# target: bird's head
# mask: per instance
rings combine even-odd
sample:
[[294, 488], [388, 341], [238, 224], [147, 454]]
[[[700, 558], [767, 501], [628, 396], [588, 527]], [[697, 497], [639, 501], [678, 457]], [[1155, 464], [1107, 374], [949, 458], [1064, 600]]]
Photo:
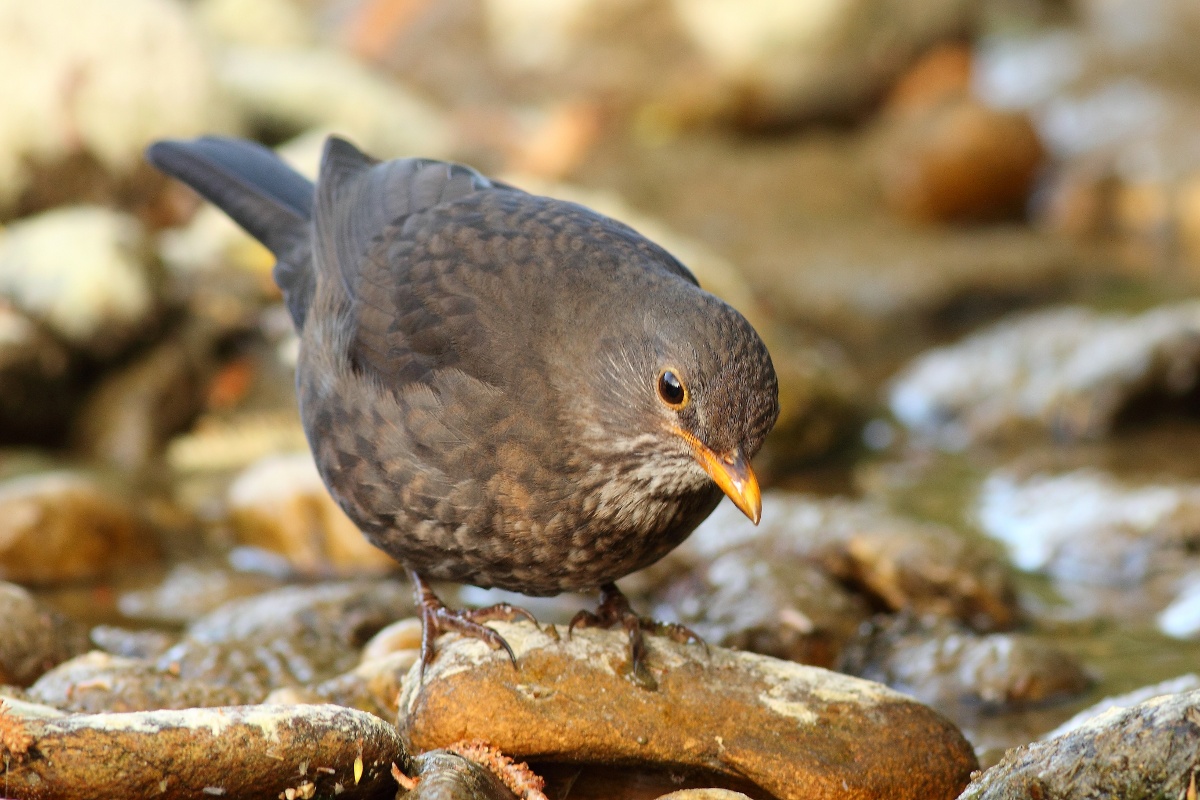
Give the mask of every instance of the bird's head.
[[683, 290], [640, 310], [639, 319], [620, 326], [623, 330], [637, 330], [638, 336], [605, 336], [599, 340], [600, 360], [605, 366], [594, 385], [601, 397], [596, 405], [599, 422], [615, 448], [632, 449], [631, 455], [665, 474], [681, 475], [688, 483], [703, 484], [705, 474], [756, 524], [760, 519], [761, 499], [758, 483], [750, 463], [779, 414], [777, 378], [765, 344], [745, 318], [724, 302], [690, 285]]

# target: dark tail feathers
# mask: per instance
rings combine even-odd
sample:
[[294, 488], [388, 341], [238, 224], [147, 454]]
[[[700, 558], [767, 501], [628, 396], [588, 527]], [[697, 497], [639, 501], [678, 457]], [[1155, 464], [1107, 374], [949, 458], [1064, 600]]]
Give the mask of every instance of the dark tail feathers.
[[244, 229], [270, 249], [277, 259], [274, 276], [284, 295], [297, 329], [301, 329], [312, 294], [313, 282], [309, 236], [309, 223], [312, 215], [314, 184], [290, 167], [268, 148], [249, 141], [217, 137], [203, 137], [188, 141], [159, 141], [150, 146], [146, 153], [147, 160], [161, 171], [182, 181], [220, 208]]

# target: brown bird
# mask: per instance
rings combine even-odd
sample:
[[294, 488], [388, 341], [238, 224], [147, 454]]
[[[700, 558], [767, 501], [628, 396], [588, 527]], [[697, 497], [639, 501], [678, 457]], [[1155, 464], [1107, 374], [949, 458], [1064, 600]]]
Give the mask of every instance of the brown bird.
[[342, 139], [329, 138], [315, 186], [263, 146], [232, 138], [156, 142], [147, 152], [152, 165], [194, 187], [276, 255], [275, 276], [300, 336], [297, 388], [302, 421], [321, 476], [332, 495], [370, 541], [407, 567], [417, 588], [423, 623], [423, 663], [430, 662], [437, 633], [451, 629], [513, 651], [483, 620], [530, 615], [507, 605], [458, 612], [444, 607], [425, 581], [433, 578], [544, 596], [571, 590], [602, 590], [599, 615], [581, 612], [575, 622], [623, 626], [629, 631], [635, 668], [642, 654], [642, 629], [653, 624], [635, 616], [613, 581], [655, 562], [686, 538], [726, 494], [756, 523], [762, 503], [750, 462], [778, 416], [777, 381], [768, 350], [744, 316], [700, 287], [692, 274], [671, 255], [627, 226], [572, 203], [531, 195], [460, 165], [424, 159], [373, 160]]

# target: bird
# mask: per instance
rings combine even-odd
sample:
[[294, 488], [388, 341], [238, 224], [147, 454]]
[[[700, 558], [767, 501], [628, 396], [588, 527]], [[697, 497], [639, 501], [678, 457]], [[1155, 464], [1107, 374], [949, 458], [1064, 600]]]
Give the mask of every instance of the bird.
[[615, 581], [657, 561], [683, 541], [726, 495], [757, 525], [762, 495], [751, 463], [779, 414], [777, 377], [766, 345], [742, 313], [701, 288], [692, 273], [668, 252], [624, 224], [576, 204], [531, 194], [460, 164], [422, 158], [376, 160], [336, 135], [326, 139], [315, 184], [259, 142], [205, 135], [191, 140], [157, 140], [145, 152], [150, 164], [194, 189], [267, 247], [277, 260], [272, 273], [299, 336], [296, 388], [301, 421], [321, 478], [334, 499], [368, 539], [406, 568], [414, 584], [422, 625], [421, 672], [434, 658], [437, 635], [452, 630], [514, 654], [488, 620], [530, 618], [527, 610], [504, 603], [481, 609], [451, 609], [433, 592], [431, 579], [499, 588], [533, 596], [600, 590], [597, 612], [581, 611], [569, 625], [625, 627], [635, 668], [646, 653], [643, 632], [664, 632], [689, 640], [692, 632], [635, 615]]

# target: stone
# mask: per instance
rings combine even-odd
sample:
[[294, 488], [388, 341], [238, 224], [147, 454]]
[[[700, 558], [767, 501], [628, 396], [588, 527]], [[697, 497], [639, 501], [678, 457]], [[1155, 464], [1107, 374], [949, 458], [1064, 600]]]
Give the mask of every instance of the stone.
[[82, 473], [67, 470], [27, 475], [0, 482], [0, 579], [27, 584], [56, 583], [100, 577], [117, 569], [154, 562], [159, 557], [159, 547], [146, 524], [125, 501]]
[[1195, 776], [1200, 760], [1200, 689], [1162, 696], [1126, 709], [1115, 708], [1060, 736], [1011, 749], [999, 763], [975, 778], [960, 797], [964, 800], [1014, 800], [1035, 797], [1140, 797], [1187, 798], [1195, 794]]
[[42, 675], [27, 691], [28, 699], [72, 713], [97, 713], [141, 711], [236, 705], [248, 699], [232, 688], [197, 680], [188, 680], [168, 671], [157, 669], [152, 661], [111, 655], [98, 651], [93, 651], [64, 662]]
[[981, 705], [995, 710], [1030, 707], [1080, 695], [1094, 680], [1076, 658], [1052, 644], [1021, 633], [999, 633], [980, 635], [945, 620], [929, 624], [907, 614], [895, 618], [878, 620], [858, 641], [848, 646], [837, 669], [868, 679], [879, 681], [955, 717], [972, 715], [954, 712], [966, 709], [971, 713]]
[[60, 439], [73, 405], [71, 394], [71, 358], [65, 347], [29, 317], [0, 299], [0, 441], [11, 443], [45, 442]]
[[850, 593], [814, 564], [802, 559], [782, 559], [768, 548], [757, 548], [752, 544], [719, 555], [655, 590], [654, 619], [685, 624], [707, 643], [818, 666], [832, 667], [844, 644], [851, 639], [870, 613], [866, 599]]
[[[730, 504], [724, 503], [678, 548], [663, 561], [662, 572], [669, 573], [706, 564], [721, 555], [737, 550], [754, 553], [759, 561], [814, 563], [840, 583], [893, 611], [907, 610], [960, 620], [980, 631], [1010, 629], [1020, 617], [1009, 569], [1000, 556], [985, 550], [945, 526], [908, 519], [869, 502], [818, 499], [796, 494], [769, 491], [763, 498], [762, 522], [756, 527]], [[651, 580], [660, 573], [657, 566], [650, 569]]]
[[[411, 776], [416, 785], [408, 791], [402, 787], [397, 796], [398, 800], [513, 800], [514, 795], [494, 773], [479, 764], [459, 754], [440, 749], [418, 755], [414, 760], [414, 772]], [[523, 795], [520, 800], [536, 800], [530, 795]], [[544, 800], [545, 796], [538, 792], [537, 800]]]
[[206, 388], [217, 371], [217, 347], [219, 339], [215, 332], [194, 325], [169, 337], [123, 366], [104, 375], [90, 391], [84, 400], [73, 426], [72, 440], [76, 449], [90, 458], [129, 471], [144, 470], [160, 460], [170, 438], [186, 428], [200, 412], [204, 404]]
[[229, 602], [188, 626], [182, 639], [157, 660], [157, 668], [185, 678], [230, 687], [257, 702], [276, 688], [314, 685], [352, 669], [358, 662], [360, 649], [372, 636], [396, 618], [410, 616], [414, 608], [411, 587], [392, 581], [360, 581], [288, 587]]
[[194, 622], [229, 602], [259, 594], [278, 587], [277, 582], [261, 575], [233, 572], [226, 568], [185, 562], [174, 565], [155, 587], [125, 591], [118, 596], [117, 607], [122, 616], [139, 622], [159, 625], [180, 626]]
[[227, 497], [229, 520], [239, 543], [281, 554], [296, 573], [311, 575], [334, 573], [380, 574], [395, 571], [397, 563], [382, 551], [372, 546], [331, 497], [320, 478], [311, 454], [306, 451], [298, 454], [268, 456], [247, 468], [230, 484]]
[[1040, 738], [1046, 740], [1057, 738], [1080, 728], [1112, 710], [1123, 710], [1164, 695], [1171, 695], [1200, 690], [1200, 675], [1189, 673], [1151, 685], [1142, 687], [1118, 696], [1108, 697], [1079, 712]]
[[977, 500], [976, 515], [983, 532], [1004, 542], [1018, 568], [1046, 573], [1063, 582], [1120, 587], [1136, 587], [1200, 567], [1192, 546], [1200, 517], [1200, 485], [1172, 482], [1131, 485], [1093, 467], [1061, 473], [999, 470], [983, 481]]
[[104, 358], [118, 354], [146, 332], [154, 322], [158, 304], [157, 291], [148, 265], [149, 247], [141, 226], [135, 218], [104, 208], [89, 206], [62, 207], [14, 223], [0, 232], [0, 293], [6, 294], [17, 307], [46, 326], [69, 345], [88, 354]]
[[0, 628], [0, 684], [28, 686], [47, 670], [86, 650], [88, 646], [87, 632], [84, 626], [42, 606], [24, 589], [16, 585], [0, 581], [0, 620], [4, 621]]
[[[623, 631], [577, 630], [569, 640], [563, 628], [556, 639], [526, 623], [492, 623], [513, 649], [520, 669], [515, 673], [507, 656], [479, 641], [447, 636], [439, 639], [439, 654], [419, 681], [415, 666], [405, 682], [401, 701], [401, 733], [414, 750], [429, 750], [465, 739], [481, 739], [517, 760], [586, 763], [629, 762], [699, 768], [746, 780], [779, 799], [828, 797], [951, 798], [957, 795], [977, 762], [970, 747], [954, 727], [930, 709], [875, 683], [753, 654], [681, 644], [656, 636], [649, 637], [646, 670], [656, 689], [628, 675], [628, 642]], [[580, 697], [604, 697], [603, 704], [580, 703]]]
[[111, 174], [126, 177], [140, 164], [142, 151], [149, 142], [165, 136], [189, 136], [230, 129], [234, 124], [217, 90], [205, 41], [185, 7], [168, 0], [115, 0], [102, 6], [85, 0], [51, 0], [36, 5], [9, 0], [0, 4], [0, 76], [0, 105], [7, 110], [0, 122], [0, 208], [9, 209], [35, 181], [40, 167], [61, 165], [82, 154]]
[[1181, 639], [1200, 638], [1200, 573], [1191, 573], [1177, 595], [1166, 608], [1159, 613], [1156, 619], [1156, 626], [1160, 632], [1171, 637]]
[[270, 706], [266, 705], [121, 713], [79, 714], [59, 717], [30, 714], [31, 706], [5, 703], [0, 712], [0, 754], [5, 762], [8, 791], [19, 797], [72, 798], [118, 793], [136, 797], [189, 798], [213, 796], [312, 798], [337, 796], [346, 800], [383, 796], [396, 788], [390, 771], [393, 762], [409, 770], [411, 762], [393, 726], [369, 714], [331, 705]]
[[661, 796], [656, 800], [751, 800], [747, 795], [729, 790], [708, 788], [709, 789], [687, 789]]
[[913, 432], [946, 447], [961, 448], [972, 442], [1002, 439], [1032, 428], [1068, 440], [1101, 438], [1110, 432], [1122, 411], [1134, 398], [1159, 397], [1165, 405], [1195, 389], [1200, 361], [1200, 303], [1190, 301], [1161, 306], [1137, 315], [1103, 314], [1072, 306], [1053, 308], [1001, 321], [953, 344], [924, 353], [902, 370], [890, 387], [889, 404], [894, 415]]
[[919, 108], [890, 116], [879, 133], [877, 159], [885, 204], [900, 217], [921, 223], [994, 221], [1021, 217], [1046, 155], [1036, 130], [1027, 113], [992, 109], [973, 97], [961, 94], [927, 108]]

